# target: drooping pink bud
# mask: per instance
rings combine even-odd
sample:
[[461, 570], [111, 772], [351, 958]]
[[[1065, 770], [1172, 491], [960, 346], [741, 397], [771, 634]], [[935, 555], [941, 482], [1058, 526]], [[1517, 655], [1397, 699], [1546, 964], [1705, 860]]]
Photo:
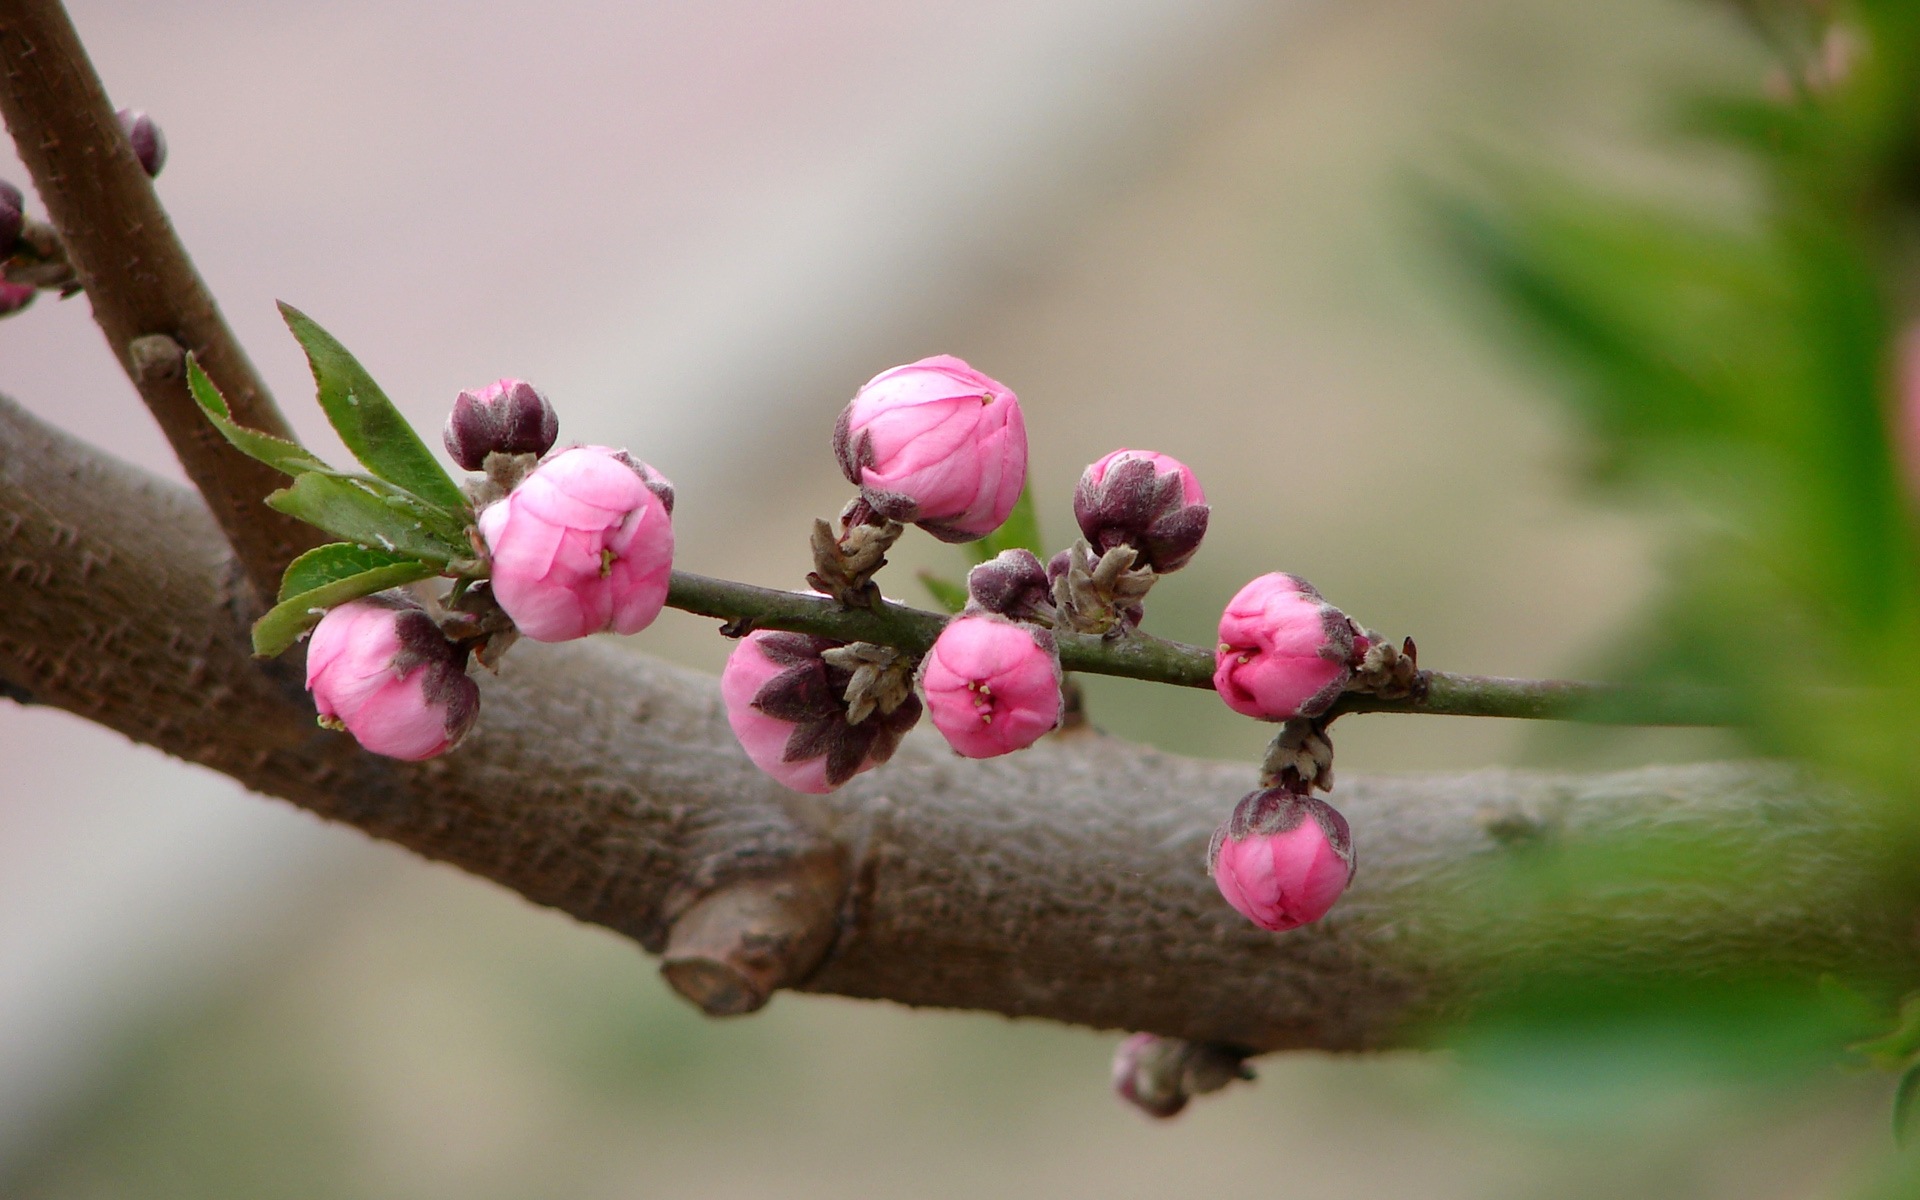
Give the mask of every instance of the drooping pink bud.
[[558, 433], [557, 413], [544, 395], [527, 382], [511, 378], [498, 380], [482, 389], [463, 391], [457, 396], [443, 431], [443, 441], [450, 456], [467, 471], [481, 471], [488, 453], [543, 455], [552, 448]]
[[971, 758], [988, 758], [1026, 748], [1058, 725], [1062, 715], [1062, 675], [1051, 632], [989, 615], [966, 615], [948, 622], [924, 660], [921, 678], [930, 718], [956, 752]]
[[1188, 564], [1206, 533], [1210, 512], [1200, 485], [1190, 468], [1172, 457], [1154, 452], [1123, 449], [1111, 452], [1085, 469], [1074, 494], [1075, 517], [1088, 542], [1100, 553], [1124, 544], [1138, 551], [1137, 563], [1163, 575]]
[[13, 253], [24, 225], [24, 195], [18, 187], [7, 181], [0, 179], [0, 260], [7, 258]]
[[1215, 833], [1208, 852], [1208, 868], [1225, 900], [1252, 922], [1268, 930], [1285, 931], [1316, 921], [1328, 912], [1352, 880], [1355, 864], [1350, 832], [1344, 817], [1322, 800], [1282, 788], [1268, 788], [1246, 795]]
[[0, 317], [10, 316], [30, 306], [37, 295], [37, 289], [31, 285], [11, 283], [0, 279]]
[[1285, 573], [1268, 573], [1249, 582], [1230, 600], [1219, 623], [1214, 686], [1228, 706], [1245, 715], [1276, 721], [1323, 714], [1340, 696], [1367, 644], [1344, 613], [1328, 603], [1307, 582]]
[[830, 793], [855, 775], [887, 761], [921, 714], [921, 702], [908, 690], [889, 712], [874, 708], [852, 722], [846, 695], [854, 673], [822, 657], [848, 643], [808, 635], [756, 630], [737, 642], [722, 672], [721, 691], [727, 717], [739, 743], [758, 768], [791, 789], [814, 794]]
[[146, 112], [133, 109], [121, 109], [115, 114], [141, 165], [149, 177], [157, 177], [164, 166], [167, 154], [166, 142], [159, 127]]
[[492, 559], [491, 586], [494, 596], [522, 634], [540, 642], [564, 641], [607, 630], [630, 635], [653, 623], [664, 603], [672, 567], [674, 540], [669, 508], [670, 486], [648, 467], [621, 451], [600, 446], [582, 446], [566, 450], [546, 460], [503, 499], [483, 510], [477, 522]]
[[1022, 412], [1014, 392], [955, 357], [940, 355], [882, 372], [862, 387], [838, 419], [834, 436], [834, 451], [848, 480], [860, 487], [867, 504], [884, 518], [918, 525], [943, 541], [964, 542], [982, 538], [1006, 521], [1025, 483], [1028, 449]]
[[474, 723], [479, 705], [478, 688], [465, 672], [465, 654], [444, 636], [423, 609], [399, 593], [384, 593], [344, 603], [328, 611], [313, 632], [308, 646], [306, 687], [312, 692], [322, 725], [350, 732], [365, 750], [410, 762], [434, 757], [456, 744]]

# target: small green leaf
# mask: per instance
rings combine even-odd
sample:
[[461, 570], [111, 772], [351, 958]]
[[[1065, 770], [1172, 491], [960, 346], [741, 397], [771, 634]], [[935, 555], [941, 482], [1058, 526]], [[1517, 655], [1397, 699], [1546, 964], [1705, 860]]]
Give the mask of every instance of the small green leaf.
[[1920, 992], [1904, 997], [1892, 1028], [1879, 1037], [1849, 1046], [1850, 1050], [1865, 1057], [1877, 1066], [1889, 1070], [1900, 1068], [1920, 1054]]
[[1892, 1127], [1896, 1145], [1904, 1149], [1913, 1145], [1916, 1120], [1916, 1097], [1920, 1095], [1920, 1062], [1908, 1067], [1900, 1077], [1895, 1093], [1892, 1109]]
[[252, 626], [253, 652], [260, 657], [273, 657], [283, 652], [319, 621], [327, 609], [357, 598], [432, 577], [440, 572], [437, 565], [415, 561], [406, 561], [339, 579], [281, 601]]
[[410, 499], [383, 493], [373, 482], [313, 472], [298, 476], [290, 487], [272, 493], [266, 500], [269, 506], [348, 541], [399, 556], [430, 560], [442, 564], [472, 555], [471, 548], [435, 529]]
[[318, 401], [349, 450], [374, 474], [454, 513], [464, 512], [467, 503], [463, 493], [364, 368], [339, 341], [299, 311], [283, 303], [278, 306], [288, 326], [306, 352], [318, 387]]
[[951, 613], [959, 613], [965, 606], [969, 597], [966, 588], [927, 570], [919, 570], [916, 575], [937, 603]]
[[975, 563], [986, 562], [1007, 549], [1026, 548], [1045, 561], [1030, 483], [1022, 490], [1006, 521], [997, 529], [983, 538], [966, 546]]
[[[283, 601], [329, 584], [374, 570], [419, 561], [408, 556], [344, 542], [328, 544], [302, 554], [289, 565], [284, 574], [277, 599]], [[440, 564], [427, 564], [438, 574]]]
[[241, 426], [231, 420], [230, 410], [223, 397], [194, 357], [187, 356], [187, 375], [191, 393], [210, 421], [229, 442], [248, 456], [290, 475], [317, 470], [327, 471], [332, 469], [299, 444]]

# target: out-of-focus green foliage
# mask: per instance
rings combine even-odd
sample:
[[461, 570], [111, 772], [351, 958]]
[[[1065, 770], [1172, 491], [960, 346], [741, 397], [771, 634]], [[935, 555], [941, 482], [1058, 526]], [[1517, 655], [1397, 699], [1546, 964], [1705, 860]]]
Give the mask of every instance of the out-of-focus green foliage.
[[[1920, 601], [1914, 518], [1920, 499], [1920, 463], [1903, 457], [1902, 426], [1920, 419], [1920, 397], [1900, 395], [1899, 333], [1920, 313], [1920, 262], [1914, 237], [1920, 198], [1920, 4], [1879, 0], [1852, 5], [1736, 5], [1781, 54], [1777, 74], [1738, 96], [1691, 97], [1679, 108], [1687, 134], [1703, 152], [1737, 156], [1752, 185], [1750, 202], [1723, 211], [1645, 200], [1511, 166], [1491, 171], [1484, 195], [1439, 204], [1450, 242], [1560, 385], [1583, 434], [1592, 481], [1605, 496], [1672, 515], [1669, 584], [1615, 660], [1637, 681], [1711, 685], [1736, 691], [1755, 750], [1801, 761], [1821, 785], [1857, 789], [1862, 829], [1885, 844], [1884, 877], [1832, 880], [1834, 889], [1884, 890], [1892, 903], [1910, 891], [1920, 810]], [[1457, 1040], [1515, 1094], [1551, 1081], [1634, 1106], [1673, 1079], [1778, 1080], [1835, 1060], [1863, 1011], [1821, 1001], [1810, 980], [1772, 977], [1678, 981], [1624, 969], [1528, 977]], [[1568, 887], [1659, 888], [1662, 879], [1740, 888], [1725, 864], [1756, 865], [1704, 843], [1681, 852], [1651, 844], [1611, 848], [1599, 880], [1579, 862], [1502, 864], [1485, 886], [1510, 911], [1549, 913]]]

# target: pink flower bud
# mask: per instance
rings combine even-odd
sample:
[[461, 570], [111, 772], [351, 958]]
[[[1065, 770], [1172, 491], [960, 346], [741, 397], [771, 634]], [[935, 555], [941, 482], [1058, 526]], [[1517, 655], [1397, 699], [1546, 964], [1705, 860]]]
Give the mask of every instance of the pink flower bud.
[[1023, 749], [1057, 726], [1062, 714], [1061, 672], [1051, 633], [1034, 626], [1019, 624], [992, 616], [961, 616], [948, 623], [927, 655], [920, 677], [931, 719], [956, 752], [971, 758], [992, 757]]
[[160, 128], [144, 110], [120, 109], [116, 115], [141, 165], [149, 177], [157, 177], [165, 164], [167, 153], [166, 143]]
[[558, 433], [558, 416], [544, 395], [527, 382], [516, 379], [501, 379], [483, 389], [462, 391], [458, 394], [443, 431], [443, 440], [450, 456], [465, 470], [481, 471], [488, 453], [543, 455], [552, 448]]
[[1286, 573], [1267, 573], [1248, 583], [1230, 600], [1219, 623], [1214, 686], [1228, 706], [1245, 715], [1276, 721], [1324, 713], [1340, 696], [1366, 646], [1345, 614], [1328, 603], [1306, 582]]
[[1023, 417], [1015, 393], [956, 358], [942, 354], [880, 373], [862, 387], [841, 415], [834, 433], [834, 450], [845, 474], [875, 511], [891, 520], [917, 524], [945, 542], [966, 542], [985, 536], [1006, 521], [1025, 483], [1028, 449]]
[[29, 307], [37, 296], [37, 289], [31, 285], [17, 284], [0, 279], [0, 317], [9, 316]]
[[343, 603], [327, 612], [313, 632], [308, 646], [307, 682], [323, 725], [348, 730], [367, 751], [404, 760], [421, 760], [439, 755], [459, 741], [475, 721], [479, 703], [478, 688], [464, 671], [464, 653], [451, 643], [417, 604], [392, 592]]
[[0, 260], [7, 258], [13, 253], [24, 225], [24, 196], [18, 187], [4, 180], [0, 180]]
[[755, 630], [736, 644], [721, 675], [721, 692], [729, 723], [746, 754], [764, 772], [793, 790], [821, 795], [839, 787], [853, 776], [887, 761], [922, 712], [919, 700], [909, 692], [892, 712], [870, 711], [859, 723], [850, 722], [846, 694], [853, 673], [828, 663], [821, 655], [848, 643], [793, 633]]
[[1089, 543], [1100, 553], [1124, 544], [1138, 551], [1137, 563], [1162, 574], [1177, 570], [1193, 558], [1206, 532], [1211, 509], [1193, 472], [1178, 460], [1155, 452], [1120, 449], [1105, 456], [1085, 469], [1074, 495], [1075, 517]]
[[630, 635], [652, 623], [663, 606], [671, 572], [674, 541], [666, 481], [623, 452], [598, 445], [571, 448], [549, 458], [505, 497], [481, 512], [478, 524], [492, 559], [491, 586], [496, 599], [524, 636], [547, 643], [568, 640], [607, 630]]
[[1281, 788], [1269, 788], [1246, 795], [1215, 834], [1208, 851], [1208, 868], [1225, 900], [1253, 923], [1268, 930], [1285, 931], [1316, 921], [1327, 913], [1348, 885], [1354, 873], [1354, 855], [1346, 819], [1324, 801]]

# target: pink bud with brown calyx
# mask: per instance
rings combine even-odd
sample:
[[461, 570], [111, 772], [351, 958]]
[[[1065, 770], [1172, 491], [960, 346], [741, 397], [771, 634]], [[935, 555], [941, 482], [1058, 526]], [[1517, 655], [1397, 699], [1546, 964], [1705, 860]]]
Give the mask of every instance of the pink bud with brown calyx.
[[1176, 458], [1151, 451], [1121, 449], [1109, 453], [1085, 469], [1073, 495], [1076, 520], [1090, 545], [1099, 552], [1130, 545], [1137, 553], [1137, 565], [1163, 575], [1186, 565], [1197, 551], [1206, 532], [1211, 510], [1195, 474]]
[[1028, 747], [1061, 722], [1063, 701], [1061, 668], [1051, 632], [1038, 627], [986, 614], [966, 614], [949, 621], [928, 653], [920, 673], [930, 718], [956, 752], [971, 758], [995, 757]]
[[558, 415], [546, 397], [534, 386], [520, 379], [503, 378], [485, 387], [459, 392], [443, 430], [443, 441], [450, 456], [465, 470], [482, 471], [489, 453], [543, 456], [553, 447], [558, 435]]
[[1273, 572], [1250, 581], [1230, 600], [1219, 622], [1214, 685], [1224, 702], [1235, 711], [1264, 720], [1280, 721], [1323, 714], [1340, 698], [1370, 644], [1348, 617], [1297, 576]]
[[625, 452], [602, 446], [581, 446], [550, 456], [505, 496], [481, 511], [477, 524], [490, 556], [490, 583], [493, 596], [523, 636], [542, 642], [566, 641], [605, 631], [631, 635], [653, 623], [663, 607], [672, 570], [674, 535], [670, 514], [671, 487], [663, 478]]
[[306, 686], [313, 695], [322, 726], [348, 731], [368, 751], [397, 759], [417, 761], [437, 756], [455, 745], [471, 727], [478, 713], [479, 690], [465, 672], [466, 653], [446, 638], [426, 611], [401, 592], [359, 598], [328, 610], [308, 642]]
[[815, 794], [831, 793], [856, 775], [886, 762], [921, 714], [921, 702], [911, 692], [909, 667], [883, 648], [796, 633], [766, 630], [750, 632], [736, 644], [721, 675], [721, 694], [728, 721], [743, 750], [758, 768], [792, 790]]
[[1286, 931], [1321, 919], [1333, 906], [1353, 878], [1355, 863], [1350, 830], [1340, 813], [1324, 801], [1286, 787], [1267, 787], [1249, 794], [1238, 803], [1229, 819], [1217, 829], [1207, 854], [1208, 869], [1227, 902], [1256, 925], [1272, 931]]

